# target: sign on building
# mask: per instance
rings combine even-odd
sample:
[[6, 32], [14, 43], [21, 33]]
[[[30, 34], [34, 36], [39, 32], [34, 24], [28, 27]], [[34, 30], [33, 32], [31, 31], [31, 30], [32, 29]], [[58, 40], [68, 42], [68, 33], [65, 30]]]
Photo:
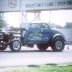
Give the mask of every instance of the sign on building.
[[4, 12], [9, 11], [19, 11], [19, 1], [21, 0], [0, 0], [0, 11], [6, 11]]
[[27, 11], [40, 10], [51, 10], [64, 9], [72, 9], [72, 0], [0, 0], [0, 11]]

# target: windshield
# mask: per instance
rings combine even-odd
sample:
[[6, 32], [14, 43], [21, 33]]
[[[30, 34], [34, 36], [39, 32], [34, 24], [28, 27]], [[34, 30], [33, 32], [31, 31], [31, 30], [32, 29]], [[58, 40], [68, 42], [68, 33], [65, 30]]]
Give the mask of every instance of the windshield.
[[50, 29], [49, 25], [46, 23], [32, 23], [31, 25], [30, 23], [30, 28], [41, 28], [46, 29]]

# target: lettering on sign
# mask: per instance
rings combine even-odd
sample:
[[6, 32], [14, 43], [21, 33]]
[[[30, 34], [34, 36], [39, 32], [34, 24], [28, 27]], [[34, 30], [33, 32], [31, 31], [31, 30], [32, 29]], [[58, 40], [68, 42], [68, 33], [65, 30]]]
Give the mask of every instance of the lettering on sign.
[[56, 2], [52, 2], [48, 3], [50, 2], [43, 3], [39, 3], [27, 4], [24, 6], [27, 8], [31, 8], [44, 7], [48, 7], [59, 6], [63, 6], [72, 5], [72, 0], [68, 1], [62, 1]]
[[72, 5], [72, 1], [68, 1], [64, 2], [65, 1], [61, 2], [57, 2], [57, 6], [61, 6], [64, 5], [62, 6], [67, 5]]

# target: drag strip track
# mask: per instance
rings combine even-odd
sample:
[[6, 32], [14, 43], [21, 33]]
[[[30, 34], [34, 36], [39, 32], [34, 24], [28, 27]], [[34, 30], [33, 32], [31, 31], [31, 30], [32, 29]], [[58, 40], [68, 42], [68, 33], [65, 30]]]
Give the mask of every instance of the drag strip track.
[[35, 64], [35, 65], [38, 64], [36, 65], [41, 64], [51, 64], [49, 63], [58, 64], [67, 63], [71, 64], [72, 62], [72, 46], [66, 46], [63, 52], [52, 52], [52, 50], [50, 49], [46, 51], [40, 51], [36, 48], [31, 49], [29, 48], [22, 47], [21, 51], [19, 52], [11, 52], [9, 48], [4, 51], [0, 51], [0, 67], [9, 66], [19, 66], [28, 65], [32, 64], [30, 65]]

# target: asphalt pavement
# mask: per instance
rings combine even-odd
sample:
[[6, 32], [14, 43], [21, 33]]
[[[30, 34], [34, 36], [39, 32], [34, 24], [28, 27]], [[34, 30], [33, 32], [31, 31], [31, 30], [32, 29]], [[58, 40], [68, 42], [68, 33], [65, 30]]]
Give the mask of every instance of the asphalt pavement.
[[12, 51], [8, 48], [4, 51], [0, 51], [0, 67], [4, 67], [15, 66], [19, 66], [30, 65], [34, 65], [49, 64], [72, 64], [72, 46], [71, 45], [67, 46], [69, 45], [66, 45], [64, 50], [62, 51], [64, 52], [52, 52], [51, 48], [50, 48], [46, 51], [41, 52], [41, 51], [38, 50], [36, 46], [34, 48], [22, 47], [21, 51], [19, 52], [10, 52]]

